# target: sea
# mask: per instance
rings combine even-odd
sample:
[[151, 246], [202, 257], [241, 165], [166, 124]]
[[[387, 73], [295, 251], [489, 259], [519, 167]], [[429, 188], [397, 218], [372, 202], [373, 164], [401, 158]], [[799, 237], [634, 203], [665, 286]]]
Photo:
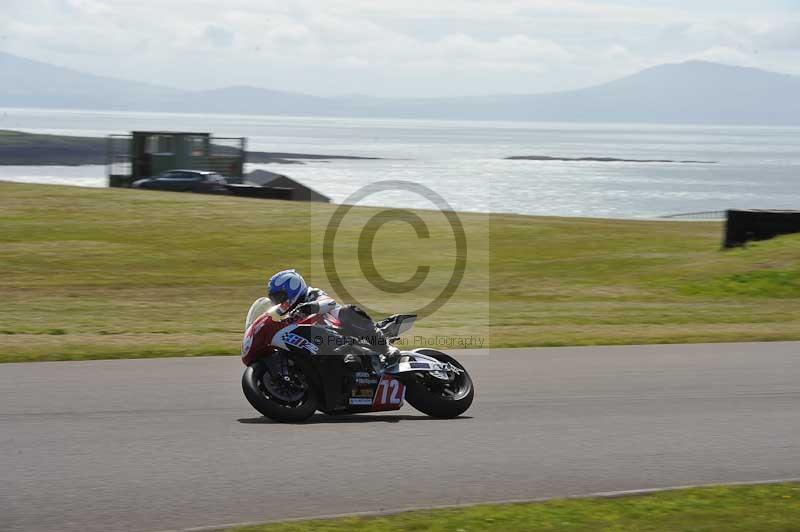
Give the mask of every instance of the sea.
[[[463, 211], [616, 218], [654, 218], [685, 213], [722, 211], [729, 208], [800, 209], [800, 127], [771, 127], [510, 122], [225, 115], [35, 109], [0, 109], [0, 129], [82, 136], [103, 136], [139, 130], [168, 130], [209, 132], [217, 136], [246, 137], [249, 150], [368, 157], [378, 160], [309, 160], [300, 165], [248, 164], [247, 171], [260, 168], [283, 173], [340, 203], [417, 208], [442, 208]], [[0, 166], [0, 180], [96, 187], [108, 186], [105, 165], [74, 167], [50, 166]], [[715, 164], [510, 160], [506, 157], [530, 155], [573, 158], [598, 157], [711, 161]]]

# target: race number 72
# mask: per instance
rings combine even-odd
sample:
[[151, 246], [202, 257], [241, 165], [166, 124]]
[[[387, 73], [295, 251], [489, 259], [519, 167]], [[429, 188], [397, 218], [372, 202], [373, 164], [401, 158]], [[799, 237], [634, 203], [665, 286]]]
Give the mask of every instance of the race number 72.
[[373, 409], [378, 410], [398, 409], [402, 404], [405, 390], [405, 386], [398, 380], [388, 375], [384, 375], [376, 388], [375, 396], [373, 402]]

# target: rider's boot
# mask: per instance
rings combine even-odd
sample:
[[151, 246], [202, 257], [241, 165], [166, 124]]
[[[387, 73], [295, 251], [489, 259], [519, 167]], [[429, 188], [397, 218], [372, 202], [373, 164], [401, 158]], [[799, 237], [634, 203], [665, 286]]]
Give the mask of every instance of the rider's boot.
[[352, 353], [348, 353], [343, 356], [343, 361], [346, 367], [352, 370], [358, 370], [363, 369], [363, 365], [362, 361], [360, 357]]

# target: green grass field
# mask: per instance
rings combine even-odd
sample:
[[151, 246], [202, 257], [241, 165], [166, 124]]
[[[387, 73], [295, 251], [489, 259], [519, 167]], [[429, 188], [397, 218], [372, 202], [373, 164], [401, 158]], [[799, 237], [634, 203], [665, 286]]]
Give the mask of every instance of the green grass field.
[[499, 505], [481, 505], [466, 508], [402, 513], [384, 517], [364, 518], [354, 517], [337, 519], [291, 522], [231, 529], [231, 532], [332, 532], [355, 531], [359, 532], [386, 531], [475, 532], [501, 530], [505, 532], [531, 531], [578, 532], [622, 531], [643, 532], [698, 532], [749, 531], [791, 532], [800, 530], [800, 484], [775, 484], [766, 485], [696, 488], [617, 498], [605, 498], [556, 500], [539, 503]]
[[[324, 225], [337, 206], [273, 201], [114, 189], [110, 190], [0, 183], [0, 361], [238, 354], [243, 318], [250, 302], [263, 294], [266, 277], [279, 269], [297, 266], [314, 286], [330, 287], [320, 253]], [[783, 237], [731, 251], [720, 251], [721, 223], [580, 219], [507, 215], [460, 214], [469, 243], [465, 278], [447, 305], [415, 326], [414, 335], [477, 336], [493, 347], [800, 339], [800, 235]], [[419, 239], [407, 223], [389, 222], [378, 231], [374, 245], [377, 271], [394, 282], [409, 278], [420, 262], [431, 265], [429, 280], [412, 293], [387, 296], [366, 282], [357, 259], [359, 229], [380, 209], [358, 208], [347, 218], [336, 240], [337, 269], [352, 296], [383, 313], [417, 308], [448, 279], [456, 253], [446, 242], [450, 229], [443, 217], [435, 212], [416, 211], [430, 223], [431, 239]]]

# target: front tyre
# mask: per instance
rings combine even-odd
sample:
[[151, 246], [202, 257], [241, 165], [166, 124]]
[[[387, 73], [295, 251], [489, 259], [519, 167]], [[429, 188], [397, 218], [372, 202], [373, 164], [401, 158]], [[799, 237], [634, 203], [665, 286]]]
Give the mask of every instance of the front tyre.
[[299, 369], [281, 365], [270, 364], [262, 358], [245, 369], [242, 379], [242, 386], [244, 394], [250, 404], [263, 415], [275, 421], [293, 423], [305, 421], [314, 414], [317, 408], [317, 399], [313, 389], [302, 374]]
[[420, 374], [417, 378], [406, 383], [406, 400], [416, 409], [432, 417], [441, 418], [452, 418], [462, 415], [470, 406], [474, 397], [474, 386], [470, 376], [461, 364], [454, 358], [444, 353], [429, 349], [417, 350], [422, 354], [453, 365], [461, 371], [453, 374], [450, 380], [444, 381], [427, 374]]

